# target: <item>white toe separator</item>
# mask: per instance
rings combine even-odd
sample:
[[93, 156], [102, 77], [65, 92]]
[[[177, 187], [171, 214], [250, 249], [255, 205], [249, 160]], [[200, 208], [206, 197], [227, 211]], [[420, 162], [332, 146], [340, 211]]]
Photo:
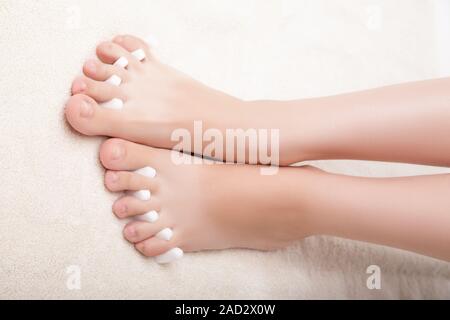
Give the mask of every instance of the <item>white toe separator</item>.
[[144, 222], [154, 223], [155, 222], [158, 220], [159, 220], [159, 214], [155, 211], [154, 210], [147, 213], [136, 217], [136, 220]]
[[121, 99], [115, 98], [107, 102], [102, 103], [101, 106], [108, 109], [119, 110], [123, 109], [123, 102]]
[[179, 248], [173, 248], [165, 253], [160, 255], [155, 258], [157, 263], [160, 264], [166, 264], [171, 263], [182, 258], [184, 254], [183, 250], [182, 250]]
[[166, 228], [157, 233], [155, 237], [162, 240], [169, 241], [170, 241], [173, 236], [173, 232], [171, 228]]
[[151, 196], [151, 192], [148, 190], [138, 190], [140, 191], [130, 192], [130, 196], [131, 195], [136, 198], [142, 201], [146, 201], [150, 200]]
[[145, 167], [138, 170], [134, 171], [134, 173], [150, 178], [155, 178], [157, 173], [155, 169], [151, 167]]
[[121, 82], [122, 84], [122, 80], [119, 76], [115, 75], [113, 75], [104, 82], [115, 86], [120, 86]]
[[120, 68], [126, 68], [128, 66], [129, 62], [126, 57], [120, 57], [113, 65]]
[[135, 51], [134, 51], [131, 53], [134, 57], [140, 61], [143, 61], [146, 57], [146, 55], [143, 49], [139, 49]]
[[[149, 167], [145, 167], [138, 170], [134, 171], [134, 173], [144, 176], [148, 178], [155, 178], [156, 176], [156, 170], [153, 168]], [[130, 194], [138, 199], [143, 201], [147, 201], [150, 200], [151, 196], [151, 192], [148, 190], [142, 190], [134, 192], [130, 192]]]

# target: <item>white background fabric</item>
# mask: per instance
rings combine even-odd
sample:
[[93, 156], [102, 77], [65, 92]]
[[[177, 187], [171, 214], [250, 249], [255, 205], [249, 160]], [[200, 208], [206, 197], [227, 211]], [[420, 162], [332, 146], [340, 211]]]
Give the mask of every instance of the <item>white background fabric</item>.
[[[163, 0], [141, 1], [0, 0], [0, 167], [1, 173], [0, 214], [0, 298], [236, 298], [450, 298], [450, 264], [393, 249], [325, 237], [312, 238], [281, 251], [268, 253], [240, 250], [207, 253], [187, 254], [183, 260], [171, 266], [160, 266], [140, 256], [121, 236], [122, 224], [111, 214], [111, 205], [116, 196], [106, 191], [103, 185], [103, 171], [98, 160], [98, 148], [102, 139], [82, 137], [69, 128], [63, 117], [63, 106], [68, 97], [72, 79], [80, 73], [83, 60], [93, 56], [96, 44], [119, 33], [132, 33], [140, 36], [155, 35], [160, 41], [159, 55], [164, 61], [210, 85], [245, 99], [286, 99], [326, 95], [395, 83], [435, 77], [442, 73], [437, 62], [439, 40], [435, 37], [434, 2], [422, 0], [359, 0], [337, 1], [325, 0], [205, 1]], [[389, 176], [444, 172], [448, 169], [392, 164], [346, 161], [318, 163], [322, 168], [337, 172], [369, 176]], [[366, 267], [379, 264], [382, 272], [382, 290], [367, 290]], [[81, 270], [81, 290], [69, 290], [67, 268], [74, 265]]]

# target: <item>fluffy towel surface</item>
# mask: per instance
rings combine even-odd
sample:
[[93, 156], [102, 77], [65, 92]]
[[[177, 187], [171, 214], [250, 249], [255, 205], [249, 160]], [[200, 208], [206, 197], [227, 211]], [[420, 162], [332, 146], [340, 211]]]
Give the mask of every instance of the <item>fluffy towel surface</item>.
[[[151, 259], [143, 259], [122, 237], [122, 224], [111, 214], [111, 205], [116, 196], [106, 191], [102, 181], [104, 171], [99, 164], [97, 151], [102, 139], [82, 137], [69, 128], [63, 117], [63, 106], [68, 97], [72, 79], [79, 74], [84, 60], [93, 56], [96, 44], [119, 33], [132, 33], [144, 37], [152, 33], [160, 42], [159, 56], [168, 63], [212, 86], [246, 99], [287, 99], [331, 94], [400, 82], [436, 77], [439, 73], [433, 36], [434, 28], [433, 3], [429, 1], [389, 0], [310, 1], [302, 0], [145, 1], [3, 0], [0, 5], [0, 166], [2, 181], [0, 196], [0, 298], [176, 298], [450, 298], [450, 264], [393, 249], [338, 239], [322, 237], [312, 238], [281, 251], [266, 253], [242, 250], [189, 254], [175, 265], [159, 266]], [[318, 163], [323, 169], [357, 175], [382, 176], [444, 172], [449, 170], [398, 164], [341, 161]], [[379, 265], [382, 272], [382, 290], [367, 290], [367, 266]], [[67, 282], [74, 269], [81, 272], [81, 290], [68, 290]]]

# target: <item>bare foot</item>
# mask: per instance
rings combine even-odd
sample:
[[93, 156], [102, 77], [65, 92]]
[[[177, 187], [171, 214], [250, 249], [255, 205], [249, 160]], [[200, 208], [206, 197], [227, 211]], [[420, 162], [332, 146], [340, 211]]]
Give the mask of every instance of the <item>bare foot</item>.
[[[183, 127], [193, 134], [195, 121], [202, 121], [203, 130], [217, 129], [225, 138], [227, 129], [257, 130], [262, 129], [270, 131], [279, 130], [281, 143], [275, 146], [275, 141], [268, 140], [268, 150], [281, 152], [279, 159], [271, 159], [271, 164], [288, 164], [303, 160], [307, 151], [298, 146], [301, 139], [297, 137], [299, 120], [292, 116], [292, 110], [282, 111], [280, 105], [273, 105], [269, 102], [245, 102], [210, 88], [163, 64], [154, 58], [148, 45], [140, 39], [130, 36], [118, 36], [113, 41], [100, 44], [97, 49], [97, 55], [101, 61], [91, 60], [86, 62], [83, 69], [85, 75], [75, 80], [72, 87], [73, 96], [66, 106], [66, 116], [70, 124], [81, 133], [88, 135], [100, 135], [119, 138], [150, 146], [161, 148], [173, 148], [179, 141], [172, 141], [172, 132]], [[123, 100], [123, 108], [119, 110], [111, 110], [98, 105], [113, 99]], [[259, 146], [246, 144], [241, 151], [246, 155], [249, 151], [256, 153], [258, 163], [269, 164], [261, 161], [257, 150]], [[139, 49], [144, 49], [146, 58], [141, 62], [131, 53]], [[112, 64], [124, 56], [129, 63], [126, 69]], [[118, 86], [104, 81], [114, 75], [120, 77], [122, 82]], [[217, 160], [224, 160], [227, 154], [213, 155]], [[197, 152], [191, 143], [191, 150], [183, 150], [203, 154], [204, 149]], [[253, 163], [248, 157], [241, 162]], [[281, 150], [271, 150], [276, 147]], [[233, 156], [233, 161], [238, 159]]]
[[[101, 146], [100, 156], [102, 163], [107, 169], [105, 180], [106, 187], [112, 192], [147, 190], [151, 193], [150, 199], [141, 200], [129, 194], [117, 200], [113, 206], [113, 212], [121, 219], [140, 216], [149, 212], [158, 212], [159, 218], [156, 222], [133, 221], [124, 228], [124, 235], [144, 256], [156, 256], [177, 247], [186, 252], [205, 250], [235, 248], [245, 248], [267, 250], [285, 247], [293, 241], [312, 235], [314, 227], [310, 217], [302, 211], [300, 192], [292, 186], [302, 180], [301, 175], [309, 168], [281, 168], [277, 175], [269, 176], [261, 175], [258, 166], [246, 165], [205, 164], [199, 165], [185, 164], [177, 165], [172, 161], [173, 151], [158, 149], [118, 139], [110, 139]], [[156, 170], [156, 175], [153, 179], [132, 171], [150, 166]], [[166, 241], [154, 236], [165, 228], [173, 229], [172, 240]]]

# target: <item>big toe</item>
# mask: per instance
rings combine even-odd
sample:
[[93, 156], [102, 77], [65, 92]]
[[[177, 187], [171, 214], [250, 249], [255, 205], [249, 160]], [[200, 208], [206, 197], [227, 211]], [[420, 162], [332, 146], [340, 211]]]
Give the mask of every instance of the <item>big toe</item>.
[[123, 116], [122, 116], [120, 111], [108, 109], [99, 106], [95, 100], [88, 96], [83, 94], [78, 94], [71, 97], [67, 103], [65, 109], [65, 115], [67, 120], [72, 127], [79, 132], [88, 136], [103, 135], [113, 135], [116, 131], [120, 130]]

